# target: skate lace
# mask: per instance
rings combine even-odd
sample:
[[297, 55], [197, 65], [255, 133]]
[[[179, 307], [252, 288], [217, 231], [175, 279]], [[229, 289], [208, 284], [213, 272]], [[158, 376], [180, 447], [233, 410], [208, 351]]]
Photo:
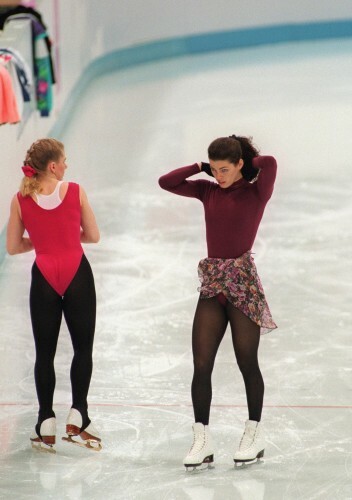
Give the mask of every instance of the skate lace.
[[255, 431], [254, 431], [251, 429], [246, 429], [244, 432], [242, 437], [240, 443], [239, 449], [242, 450], [246, 449], [252, 446], [253, 443], [255, 439]]
[[199, 434], [195, 434], [194, 436], [194, 440], [189, 452], [190, 455], [196, 454], [200, 452], [205, 445], [206, 441], [205, 436], [205, 434], [201, 433]]

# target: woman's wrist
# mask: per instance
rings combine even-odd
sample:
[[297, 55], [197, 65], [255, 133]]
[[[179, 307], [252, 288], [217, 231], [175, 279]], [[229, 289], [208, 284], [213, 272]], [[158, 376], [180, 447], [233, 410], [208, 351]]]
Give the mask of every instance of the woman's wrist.
[[213, 175], [211, 169], [210, 164], [205, 162], [201, 162], [201, 171], [206, 173], [210, 176], [213, 177]]

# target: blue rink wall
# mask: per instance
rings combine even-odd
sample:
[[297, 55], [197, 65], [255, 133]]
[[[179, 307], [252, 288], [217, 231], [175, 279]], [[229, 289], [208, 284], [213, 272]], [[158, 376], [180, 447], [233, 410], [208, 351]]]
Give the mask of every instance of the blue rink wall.
[[245, 29], [241, 29], [221, 32], [187, 36], [153, 42], [114, 51], [92, 61], [84, 71], [67, 100], [64, 108], [49, 135], [59, 138], [78, 99], [93, 79], [106, 73], [123, 69], [145, 63], [188, 55], [232, 49], [240, 49], [249, 47], [298, 41], [321, 40], [336, 38], [347, 38], [352, 36], [352, 19], [342, 21], [279, 25]]

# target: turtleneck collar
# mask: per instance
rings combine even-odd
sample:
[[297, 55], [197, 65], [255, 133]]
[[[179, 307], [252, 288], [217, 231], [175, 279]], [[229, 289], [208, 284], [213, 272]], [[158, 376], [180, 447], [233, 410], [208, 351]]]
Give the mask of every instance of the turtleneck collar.
[[219, 186], [221, 190], [222, 191], [226, 192], [230, 192], [235, 190], [243, 186], [248, 182], [242, 177], [233, 183], [233, 184], [226, 188], [222, 188]]

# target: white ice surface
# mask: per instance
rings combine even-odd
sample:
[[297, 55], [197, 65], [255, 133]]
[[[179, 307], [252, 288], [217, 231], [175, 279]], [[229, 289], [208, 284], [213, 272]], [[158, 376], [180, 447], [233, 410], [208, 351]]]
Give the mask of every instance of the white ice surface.
[[[104, 449], [98, 454], [60, 442], [70, 402], [69, 370], [72, 351], [66, 327], [62, 328], [56, 359], [57, 384], [54, 403], [58, 421], [57, 455], [49, 456], [32, 452], [28, 439], [36, 420], [37, 405], [33, 377], [34, 346], [29, 322], [28, 295], [32, 255], [7, 257], [0, 275], [0, 498], [37, 499], [209, 500], [352, 499], [351, 241], [352, 193], [350, 139], [352, 127], [352, 40], [285, 45], [224, 52], [149, 64], [98, 78], [82, 98], [64, 135], [69, 166], [66, 177], [85, 186], [103, 234], [99, 245], [85, 247], [94, 271], [99, 302], [94, 357], [94, 370], [89, 398], [91, 419], [102, 432]], [[192, 410], [189, 397], [192, 372], [190, 332], [197, 295], [197, 263], [206, 253], [202, 207], [197, 200], [182, 198], [160, 190], [156, 179], [170, 169], [206, 159], [206, 149], [212, 138], [233, 133], [252, 134], [263, 153], [276, 155], [280, 167], [276, 189], [265, 214], [254, 248], [256, 262], [278, 330], [262, 338], [260, 357], [266, 388], [263, 418], [268, 441], [264, 463], [241, 470], [233, 469], [232, 456], [247, 417], [243, 383], [234, 359], [229, 334], [224, 337], [214, 371], [211, 428], [217, 448], [215, 469], [187, 475], [180, 464], [191, 443]]]

